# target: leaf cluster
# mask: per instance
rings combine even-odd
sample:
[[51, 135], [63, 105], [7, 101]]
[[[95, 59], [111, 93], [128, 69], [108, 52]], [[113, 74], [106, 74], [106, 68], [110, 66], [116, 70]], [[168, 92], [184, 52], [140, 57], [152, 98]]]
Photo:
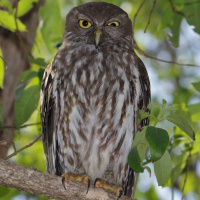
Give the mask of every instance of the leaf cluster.
[[[166, 182], [167, 182], [171, 175], [172, 169], [172, 161], [169, 152], [170, 139], [168, 133], [165, 129], [156, 127], [156, 123], [167, 120], [179, 128], [189, 136], [191, 140], [191, 142], [195, 140], [195, 134], [192, 128], [184, 117], [176, 113], [176, 111], [173, 104], [168, 104], [164, 99], [162, 104], [156, 103], [149, 104], [148, 108], [151, 110], [150, 114], [142, 110], [138, 114], [139, 122], [147, 117], [150, 117], [154, 123], [154, 126], [145, 126], [142, 131], [138, 131], [136, 135], [133, 143], [133, 147], [129, 154], [128, 158], [129, 164], [134, 171], [143, 173], [146, 168], [151, 174], [150, 169], [146, 164], [152, 162], [154, 166], [154, 169], [158, 183], [158, 185], [164, 186]], [[148, 148], [151, 154], [147, 157], [147, 152]]]

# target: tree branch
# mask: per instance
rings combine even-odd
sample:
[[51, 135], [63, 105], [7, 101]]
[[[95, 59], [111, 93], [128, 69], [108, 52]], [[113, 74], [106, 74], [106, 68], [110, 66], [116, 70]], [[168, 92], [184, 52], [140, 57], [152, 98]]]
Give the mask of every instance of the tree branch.
[[[156, 60], [162, 62], [166, 63], [173, 64], [181, 66], [187, 66], [196, 67], [200, 67], [199, 65], [193, 64], [184, 63], [180, 63], [173, 61], [169, 61], [157, 58], [148, 54], [141, 49], [140, 48], [137, 44], [137, 43], [134, 36], [135, 35], [134, 28], [136, 20], [137, 17], [144, 4], [146, 0], [143, 0], [140, 5], [135, 14], [133, 18], [132, 29], [133, 27], [133, 44], [134, 48], [138, 51], [138, 53], [148, 58]], [[156, 0], [153, 1], [153, 6], [150, 12], [149, 18], [146, 26], [144, 30], [145, 33], [147, 31], [145, 30], [149, 27], [148, 26], [150, 23], [151, 16], [155, 7], [156, 1]], [[177, 10], [174, 6], [172, 0], [169, 0], [169, 2], [174, 12], [178, 13], [179, 14], [184, 15], [184, 14], [178, 11]]]
[[41, 138], [42, 134], [40, 134], [34, 141], [27, 145], [23, 147], [18, 150], [16, 150], [15, 145], [13, 145], [14, 147], [14, 151], [15, 149], [14, 153], [13, 153], [3, 159], [6, 160], [16, 155], [20, 152], [30, 147], [34, 144]]
[[36, 123], [26, 124], [21, 126], [18, 128], [14, 125], [12, 125], [0, 126], [0, 130], [3, 129], [20, 129], [25, 128], [31, 126], [42, 124], [39, 122]]
[[[115, 194], [106, 191], [100, 188], [95, 188], [91, 187], [87, 195], [86, 194], [86, 185], [80, 182], [73, 181], [69, 181], [66, 185], [66, 191], [62, 186], [61, 181], [61, 177], [56, 176], [41, 172], [33, 168], [18, 165], [9, 161], [0, 159], [0, 185], [3, 185], [7, 187], [15, 188], [18, 190], [24, 191], [32, 194], [45, 196], [43, 197], [48, 198], [52, 198], [58, 200], [77, 199], [88, 200], [112, 200], [116, 199]], [[119, 199], [122, 200], [129, 200], [131, 199], [124, 196]]]
[[157, 0], [154, 0], [153, 3], [153, 4], [152, 8], [150, 12], [148, 21], [144, 31], [145, 34], [146, 32], [146, 31], [150, 23], [151, 17], [152, 14], [155, 7], [156, 1]]
[[134, 47], [138, 52], [139, 53], [144, 56], [148, 58], [152, 59], [166, 63], [173, 64], [181, 66], [185, 66], [196, 67], [200, 67], [200, 65], [185, 63], [180, 63], [173, 61], [169, 61], [161, 59], [158, 58], [150, 55], [145, 52], [141, 49], [140, 48], [137, 44], [136, 40], [133, 38], [133, 41]]
[[178, 11], [176, 7], [174, 5], [172, 1], [173, 0], [169, 0], [169, 2], [173, 11], [174, 12], [183, 16], [184, 17], [185, 16], [183, 12]]

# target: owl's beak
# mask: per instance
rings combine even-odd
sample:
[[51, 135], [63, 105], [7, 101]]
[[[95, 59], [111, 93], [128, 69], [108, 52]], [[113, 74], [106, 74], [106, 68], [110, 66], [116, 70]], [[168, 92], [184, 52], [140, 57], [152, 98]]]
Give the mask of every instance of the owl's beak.
[[100, 42], [101, 36], [102, 38], [103, 33], [101, 29], [97, 29], [94, 33], [94, 39], [96, 40], [94, 40], [96, 48], [97, 48]]

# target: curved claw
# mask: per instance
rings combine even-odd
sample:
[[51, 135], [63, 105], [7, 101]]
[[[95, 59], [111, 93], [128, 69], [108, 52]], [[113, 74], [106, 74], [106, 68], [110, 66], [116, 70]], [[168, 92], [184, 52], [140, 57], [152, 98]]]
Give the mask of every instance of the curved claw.
[[96, 178], [94, 182], [94, 189], [96, 187], [96, 183], [101, 179], [97, 178]]
[[117, 200], [119, 200], [123, 193], [123, 190], [121, 190], [120, 189], [119, 194], [117, 198]]
[[87, 190], [86, 195], [88, 193], [90, 186], [90, 179], [87, 179]]
[[66, 177], [62, 176], [62, 185], [65, 190], [66, 190], [65, 183], [65, 178]]

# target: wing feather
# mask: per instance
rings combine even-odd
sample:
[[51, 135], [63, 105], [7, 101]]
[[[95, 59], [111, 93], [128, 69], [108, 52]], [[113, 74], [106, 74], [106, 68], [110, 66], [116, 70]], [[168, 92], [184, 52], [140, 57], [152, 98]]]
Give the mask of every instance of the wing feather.
[[[150, 83], [148, 74], [146, 69], [143, 63], [139, 57], [138, 59], [138, 63], [139, 75], [140, 75], [139, 79], [141, 87], [141, 90], [138, 105], [138, 111], [141, 110], [145, 110], [143, 111], [149, 112], [148, 108], [147, 107], [151, 100], [151, 96]], [[144, 119], [143, 119], [141, 123], [141, 126], [144, 126], [149, 124], [149, 117]]]
[[47, 171], [52, 174], [54, 174], [61, 175], [62, 171], [60, 166], [59, 157], [59, 148], [56, 131], [56, 113], [57, 107], [56, 109], [56, 104], [53, 92], [53, 84], [55, 80], [55, 74], [53, 70], [52, 69], [52, 64], [49, 64], [44, 73], [43, 80], [41, 88], [41, 98], [40, 102], [41, 106], [41, 116], [42, 126], [43, 140], [43, 144], [47, 162]]
[[[138, 125], [137, 122], [137, 117], [139, 110], [145, 110], [146, 112], [150, 112], [149, 111], [147, 107], [150, 102], [151, 98], [150, 85], [150, 83], [147, 71], [143, 63], [139, 57], [137, 57], [135, 58], [136, 62], [136, 66], [138, 70], [139, 74], [139, 82], [141, 91], [140, 91], [139, 95], [139, 99], [137, 103], [137, 109], [135, 112], [135, 133], [133, 134], [136, 134]], [[125, 196], [132, 197], [133, 193], [134, 189], [135, 190], [137, 174], [135, 171], [128, 166], [126, 182], [124, 189]], [[143, 126], [144, 126], [149, 124], [149, 118], [144, 118], [146, 119], [143, 119], [140, 125]]]

